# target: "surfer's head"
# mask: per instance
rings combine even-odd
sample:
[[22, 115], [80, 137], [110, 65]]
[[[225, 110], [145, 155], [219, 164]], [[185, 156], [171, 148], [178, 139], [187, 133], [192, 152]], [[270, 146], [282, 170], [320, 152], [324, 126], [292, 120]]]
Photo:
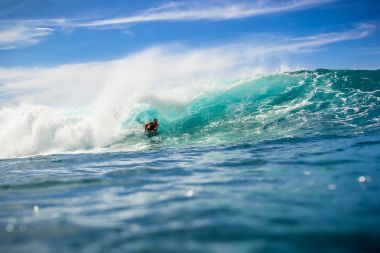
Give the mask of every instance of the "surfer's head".
[[158, 121], [155, 117], [153, 121], [156, 122]]

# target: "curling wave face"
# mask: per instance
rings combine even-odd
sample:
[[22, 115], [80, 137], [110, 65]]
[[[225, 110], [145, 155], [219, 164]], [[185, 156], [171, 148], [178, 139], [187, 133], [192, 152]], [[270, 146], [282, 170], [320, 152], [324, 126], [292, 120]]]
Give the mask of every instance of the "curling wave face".
[[[317, 70], [265, 75], [249, 79], [239, 80], [209, 91], [198, 94], [188, 101], [180, 105], [164, 98], [152, 96], [144, 100], [129, 100], [127, 104], [110, 107], [100, 111], [93, 108], [83, 108], [75, 110], [61, 110], [40, 106], [22, 104], [16, 108], [4, 108], [0, 110], [1, 144], [0, 157], [9, 157], [62, 152], [77, 152], [101, 150], [113, 150], [143, 148], [155, 145], [170, 147], [186, 146], [215, 145], [238, 142], [248, 142], [290, 137], [316, 137], [322, 135], [335, 135], [342, 136], [359, 134], [378, 130], [380, 125], [380, 70], [373, 71], [349, 70]], [[144, 134], [143, 123], [154, 118], [159, 118], [159, 134], [151, 138]]]

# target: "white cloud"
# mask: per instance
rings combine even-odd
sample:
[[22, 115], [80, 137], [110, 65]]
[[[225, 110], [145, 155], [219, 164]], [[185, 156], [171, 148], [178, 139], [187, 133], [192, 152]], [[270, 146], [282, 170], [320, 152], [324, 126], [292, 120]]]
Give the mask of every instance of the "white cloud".
[[6, 27], [0, 28], [0, 49], [7, 49], [16, 48], [33, 45], [41, 41], [45, 37], [53, 33], [54, 29], [50, 28], [40, 27], [34, 27], [22, 26], [18, 25], [13, 27]]
[[[63, 18], [55, 19], [7, 20], [0, 20], [0, 50], [17, 48], [34, 45], [38, 43], [45, 37], [52, 34], [57, 28], [66, 29], [74, 29], [80, 27], [101, 27], [106, 29], [110, 27], [124, 29], [123, 25], [128, 24], [134, 24], [143, 22], [164, 21], [183, 21], [206, 20], [223, 20], [240, 19], [260, 15], [305, 9], [330, 3], [337, 0], [293, 0], [281, 1], [260, 0], [252, 2], [233, 1], [221, 2], [213, 2], [209, 3], [184, 1], [180, 2], [169, 2], [158, 7], [145, 10], [133, 15], [115, 18], [103, 19], [67, 19]], [[125, 31], [126, 34], [131, 35], [131, 32]]]
[[293, 1], [280, 1], [276, 2], [270, 1], [240, 2], [225, 2], [221, 4], [208, 4], [200, 3], [196, 4], [187, 2], [173, 3], [165, 4], [156, 8], [149, 9], [138, 14], [129, 16], [98, 20], [94, 20], [89, 22], [73, 24], [75, 26], [87, 27], [104, 26], [108, 26], [124, 24], [158, 21], [182, 21], [205, 20], [225, 20], [238, 19], [267, 14], [291, 11], [310, 8], [328, 3], [335, 2], [335, 0], [295, 0]]

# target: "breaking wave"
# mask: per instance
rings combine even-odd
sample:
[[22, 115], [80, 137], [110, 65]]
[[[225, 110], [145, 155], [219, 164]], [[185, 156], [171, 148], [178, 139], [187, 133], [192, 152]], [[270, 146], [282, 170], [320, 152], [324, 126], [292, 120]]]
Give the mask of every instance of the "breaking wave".
[[[380, 70], [321, 70], [261, 75], [255, 77], [226, 82], [207, 90], [193, 92], [187, 96], [183, 89], [166, 91], [170, 98], [159, 92], [155, 93], [133, 94], [129, 90], [129, 98], [123, 99], [109, 97], [109, 101], [118, 100], [117, 103], [105, 103], [101, 102], [89, 107], [73, 109], [60, 109], [37, 105], [21, 104], [16, 107], [5, 107], [0, 110], [0, 158], [50, 153], [140, 149], [155, 145], [168, 147], [214, 145], [239, 142], [248, 142], [289, 137], [312, 137], [324, 135], [332, 135], [343, 136], [359, 134], [378, 130], [380, 125]], [[160, 123], [158, 134], [154, 136], [147, 136], [144, 132], [142, 124], [154, 118], [158, 118]], [[187, 84], [186, 90], [191, 90], [192, 84]]]

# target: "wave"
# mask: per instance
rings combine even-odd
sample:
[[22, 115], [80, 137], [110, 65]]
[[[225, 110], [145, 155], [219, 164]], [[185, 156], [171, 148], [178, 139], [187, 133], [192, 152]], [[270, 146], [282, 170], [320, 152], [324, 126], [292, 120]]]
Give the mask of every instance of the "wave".
[[[140, 94], [139, 99], [132, 99], [130, 95], [127, 100], [109, 104], [99, 103], [96, 106], [76, 109], [60, 109], [36, 105], [22, 104], [17, 107], [9, 107], [0, 109], [0, 126], [2, 130], [0, 134], [0, 158], [50, 153], [103, 150], [144, 148], [154, 145], [170, 147], [197, 145], [212, 145], [289, 137], [299, 137], [325, 135], [336, 135], [343, 136], [379, 130], [380, 121], [380, 70], [331, 70], [319, 69], [314, 71], [302, 71], [263, 75], [226, 82], [207, 91], [192, 93], [191, 97], [183, 97], [183, 91], [170, 90], [170, 99], [158, 92]], [[155, 137], [145, 136], [142, 124], [154, 118], [159, 118], [159, 131]], [[187, 84], [187, 90], [191, 90], [191, 84]]]

